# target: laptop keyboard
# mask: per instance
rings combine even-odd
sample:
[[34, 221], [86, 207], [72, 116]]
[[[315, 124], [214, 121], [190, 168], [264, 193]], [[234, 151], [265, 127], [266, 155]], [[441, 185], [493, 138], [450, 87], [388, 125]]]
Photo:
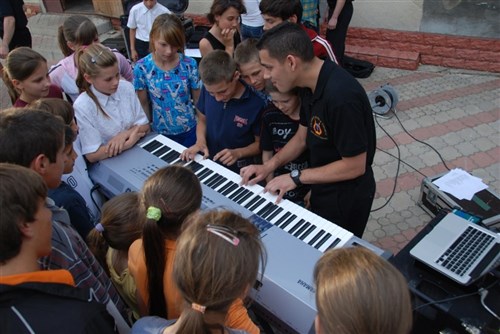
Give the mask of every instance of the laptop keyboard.
[[436, 263], [461, 276], [465, 274], [478, 257], [481, 255], [485, 248], [494, 241], [495, 238], [479, 230], [469, 226], [460, 236], [443, 254], [436, 262]]

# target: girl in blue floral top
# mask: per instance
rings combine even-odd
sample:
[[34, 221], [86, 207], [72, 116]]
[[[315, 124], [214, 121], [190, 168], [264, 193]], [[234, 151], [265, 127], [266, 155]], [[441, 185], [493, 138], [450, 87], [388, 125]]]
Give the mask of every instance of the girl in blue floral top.
[[155, 19], [150, 34], [150, 43], [151, 53], [137, 62], [134, 68], [134, 85], [144, 110], [152, 122], [153, 131], [160, 133], [185, 146], [189, 147], [196, 142], [196, 114], [194, 106], [198, 99], [201, 86], [201, 82], [199, 78], [197, 62], [193, 59], [184, 55], [185, 37], [183, 26], [179, 18], [172, 14], [162, 14]]

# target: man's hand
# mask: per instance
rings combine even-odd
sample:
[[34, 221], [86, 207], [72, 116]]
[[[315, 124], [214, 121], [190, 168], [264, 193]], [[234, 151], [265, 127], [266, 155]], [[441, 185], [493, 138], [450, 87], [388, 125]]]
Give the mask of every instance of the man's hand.
[[138, 59], [138, 54], [136, 50], [134, 49], [132, 50], [131, 51], [131, 57], [133, 62], [136, 62]]
[[213, 158], [214, 161], [220, 161], [223, 165], [230, 166], [234, 164], [240, 158], [237, 150], [235, 149], [224, 149], [216, 154]]
[[196, 144], [183, 151], [180, 156], [181, 160], [185, 161], [189, 161], [194, 160], [195, 157], [198, 152], [202, 152], [204, 160], [205, 159], [209, 157], [209, 153], [208, 149], [206, 145]]
[[295, 189], [296, 185], [292, 179], [289, 174], [283, 174], [272, 179], [265, 187], [265, 191], [278, 196], [276, 203], [279, 203], [282, 199], [286, 192]]

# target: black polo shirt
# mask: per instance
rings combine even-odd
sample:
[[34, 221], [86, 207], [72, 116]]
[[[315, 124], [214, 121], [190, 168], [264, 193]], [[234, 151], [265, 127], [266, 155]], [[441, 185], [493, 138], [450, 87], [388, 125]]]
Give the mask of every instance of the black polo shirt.
[[15, 19], [15, 30], [21, 30], [26, 29], [28, 22], [26, 15], [24, 13], [23, 7], [24, 3], [23, 0], [0, 0], [0, 17], [2, 23], [0, 27], [0, 37], [3, 37], [3, 17], [13, 16]]
[[372, 176], [371, 166], [373, 161], [376, 145], [376, 136], [372, 110], [365, 90], [356, 79], [343, 69], [329, 60], [325, 60], [324, 64], [321, 69], [314, 94], [308, 89], [302, 91], [301, 124], [307, 127], [306, 143], [310, 153], [310, 167], [319, 167], [341, 159], [343, 157], [353, 157], [367, 151], [366, 171], [365, 175], [353, 180], [349, 180], [330, 184], [317, 185], [321, 188], [330, 188], [337, 189], [349, 186], [367, 176]]

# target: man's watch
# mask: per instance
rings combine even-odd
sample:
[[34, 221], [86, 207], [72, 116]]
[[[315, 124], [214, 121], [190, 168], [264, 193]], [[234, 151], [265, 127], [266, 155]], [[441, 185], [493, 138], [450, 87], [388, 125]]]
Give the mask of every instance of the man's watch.
[[300, 182], [301, 171], [296, 169], [295, 169], [290, 172], [290, 176], [295, 184], [297, 185], [295, 186], [299, 186], [303, 185], [301, 181]]

